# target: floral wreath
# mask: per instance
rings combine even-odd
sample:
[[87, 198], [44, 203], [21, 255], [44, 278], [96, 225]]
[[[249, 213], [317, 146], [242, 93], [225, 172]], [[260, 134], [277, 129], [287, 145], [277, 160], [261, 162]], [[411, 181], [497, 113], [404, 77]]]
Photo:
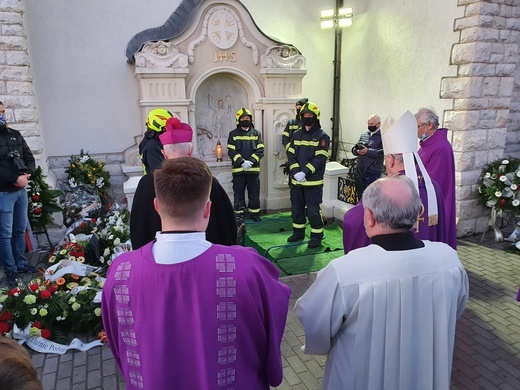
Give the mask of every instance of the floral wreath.
[[477, 197], [480, 203], [487, 207], [496, 209], [498, 211], [508, 211], [515, 215], [520, 213], [520, 159], [514, 158], [509, 158], [505, 159], [500, 159], [490, 163], [483, 168], [478, 183], [478, 190]]
[[79, 185], [87, 185], [95, 187], [101, 196], [106, 196], [107, 193], [110, 187], [110, 173], [104, 169], [105, 163], [102, 161], [96, 161], [86, 152], [82, 149], [79, 156], [71, 156], [69, 160], [69, 166], [66, 170], [68, 183], [71, 188], [75, 188]]

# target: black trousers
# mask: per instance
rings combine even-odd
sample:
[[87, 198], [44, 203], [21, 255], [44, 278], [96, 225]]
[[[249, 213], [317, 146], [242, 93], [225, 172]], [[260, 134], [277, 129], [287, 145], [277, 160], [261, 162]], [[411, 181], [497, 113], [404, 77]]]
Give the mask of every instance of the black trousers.
[[237, 175], [233, 175], [234, 206], [235, 211], [244, 212], [242, 211], [246, 208], [245, 193], [247, 187], [248, 199], [248, 209], [250, 214], [260, 214], [260, 193], [259, 174], [239, 174]]
[[323, 192], [323, 187], [319, 186], [313, 187], [309, 187], [294, 185], [290, 189], [291, 208], [293, 223], [293, 229], [296, 231], [301, 231], [301, 229], [305, 229], [306, 215], [307, 215], [311, 229], [311, 238], [316, 237], [321, 238], [323, 234], [323, 220], [321, 211], [321, 207]]

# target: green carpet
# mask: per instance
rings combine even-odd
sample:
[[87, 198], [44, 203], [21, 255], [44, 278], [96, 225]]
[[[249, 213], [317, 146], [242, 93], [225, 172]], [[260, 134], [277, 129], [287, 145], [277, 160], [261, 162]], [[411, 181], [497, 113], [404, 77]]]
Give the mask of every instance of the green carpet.
[[324, 238], [320, 247], [313, 249], [306, 248], [310, 238], [310, 225], [306, 227], [306, 240], [295, 243], [287, 243], [287, 239], [292, 233], [292, 221], [290, 213], [286, 212], [262, 216], [262, 221], [256, 223], [246, 219], [246, 236], [245, 245], [255, 248], [259, 253], [273, 262], [282, 271], [282, 276], [299, 274], [317, 271], [323, 268], [332, 260], [343, 255], [342, 230], [335, 221], [324, 227]]

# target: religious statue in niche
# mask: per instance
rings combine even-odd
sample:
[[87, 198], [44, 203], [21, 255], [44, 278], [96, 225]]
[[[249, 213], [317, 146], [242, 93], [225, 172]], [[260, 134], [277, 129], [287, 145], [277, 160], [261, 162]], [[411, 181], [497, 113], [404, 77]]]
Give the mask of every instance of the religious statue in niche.
[[274, 183], [275, 187], [284, 187], [288, 185], [288, 175], [283, 174], [283, 168], [287, 159], [286, 155], [286, 151], [284, 146], [282, 142], [282, 135], [289, 120], [289, 117], [283, 114], [279, 119], [274, 122], [275, 140], [275, 147], [273, 153], [276, 155], [274, 167], [273, 168], [275, 177], [274, 178]]
[[303, 69], [306, 65], [306, 59], [294, 46], [284, 45], [279, 46], [274, 46], [267, 48], [266, 53], [261, 56], [261, 68], [274, 68], [297, 69]]
[[212, 95], [208, 95], [208, 106], [213, 112], [212, 124], [213, 128], [212, 132], [215, 137], [219, 139], [223, 139], [227, 140], [228, 134], [234, 128], [230, 128], [229, 124], [232, 117], [233, 100], [230, 94], [224, 97], [220, 97], [214, 100]]
[[188, 64], [188, 59], [187, 55], [180, 53], [178, 48], [173, 44], [163, 41], [159, 41], [157, 42], [149, 42], [144, 45], [140, 52], [135, 55], [136, 65], [138, 67], [151, 67], [174, 68], [187, 68]]
[[203, 127], [197, 126], [196, 132], [197, 134], [197, 140], [198, 152], [201, 157], [206, 158], [210, 157], [215, 156], [216, 152], [216, 141], [214, 138], [212, 133], [207, 129]]

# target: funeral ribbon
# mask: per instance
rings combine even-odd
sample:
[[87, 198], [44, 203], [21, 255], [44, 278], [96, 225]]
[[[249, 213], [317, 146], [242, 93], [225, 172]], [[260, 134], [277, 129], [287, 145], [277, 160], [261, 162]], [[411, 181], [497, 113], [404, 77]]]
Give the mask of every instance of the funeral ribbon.
[[14, 323], [13, 330], [13, 339], [17, 340], [19, 344], [25, 344], [35, 351], [42, 353], [48, 353], [63, 354], [67, 352], [68, 350], [73, 349], [79, 350], [84, 352], [94, 347], [103, 346], [103, 344], [100, 340], [96, 340], [89, 343], [84, 343], [77, 338], [74, 338], [69, 345], [65, 345], [56, 343], [41, 337], [31, 336], [29, 332], [31, 325], [30, 323], [26, 328], [22, 330]]

